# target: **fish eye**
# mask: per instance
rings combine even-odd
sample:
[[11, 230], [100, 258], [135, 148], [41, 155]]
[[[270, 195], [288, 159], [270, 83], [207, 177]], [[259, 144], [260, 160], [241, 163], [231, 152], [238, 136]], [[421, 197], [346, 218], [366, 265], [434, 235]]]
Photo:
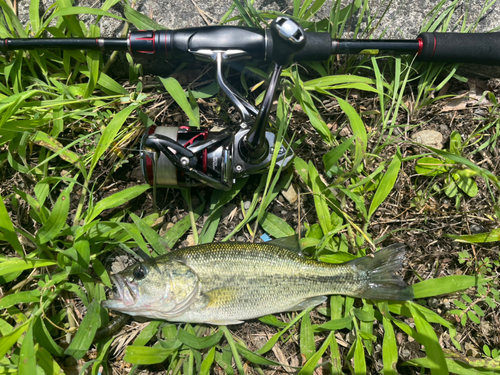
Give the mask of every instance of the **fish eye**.
[[147, 269], [144, 265], [140, 264], [133, 270], [133, 275], [135, 280], [141, 280], [145, 278], [147, 274]]

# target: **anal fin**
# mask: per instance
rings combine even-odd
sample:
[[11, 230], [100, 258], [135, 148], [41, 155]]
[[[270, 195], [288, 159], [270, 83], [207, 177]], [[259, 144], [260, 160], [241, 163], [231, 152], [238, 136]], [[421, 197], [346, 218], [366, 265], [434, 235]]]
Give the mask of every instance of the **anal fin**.
[[214, 320], [210, 321], [206, 321], [205, 323], [207, 324], [218, 325], [226, 325], [239, 324], [243, 323], [243, 321], [233, 320]]
[[289, 308], [283, 311], [297, 311], [304, 310], [310, 307], [316, 306], [320, 304], [321, 304], [327, 300], [327, 297], [323, 296], [318, 296], [314, 297], [308, 298]]

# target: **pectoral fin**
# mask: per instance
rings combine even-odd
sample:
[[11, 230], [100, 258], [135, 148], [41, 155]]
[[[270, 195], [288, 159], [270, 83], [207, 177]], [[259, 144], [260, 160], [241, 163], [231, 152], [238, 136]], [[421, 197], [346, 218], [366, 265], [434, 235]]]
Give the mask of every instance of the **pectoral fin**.
[[327, 300], [327, 297], [323, 296], [316, 296], [318, 297], [314, 297], [308, 298], [291, 307], [283, 311], [297, 311], [304, 310], [310, 307], [316, 306], [320, 304], [321, 304]]
[[[207, 307], [213, 308], [226, 306], [234, 302], [237, 296], [237, 289], [229, 287], [223, 288], [214, 289], [204, 293], [204, 296], [207, 300]], [[234, 324], [236, 323], [231, 323]]]

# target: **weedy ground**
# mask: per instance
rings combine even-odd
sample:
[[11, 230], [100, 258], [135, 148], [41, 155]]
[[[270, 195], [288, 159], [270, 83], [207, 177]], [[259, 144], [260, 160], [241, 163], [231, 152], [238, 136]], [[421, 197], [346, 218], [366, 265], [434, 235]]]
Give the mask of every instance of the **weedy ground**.
[[[407, 56], [333, 57], [330, 61], [294, 65], [283, 72], [283, 89], [274, 115], [281, 132], [286, 133], [297, 156], [293, 168], [239, 181], [230, 192], [158, 189], [155, 205], [151, 188], [143, 183], [138, 160], [138, 140], [149, 124], [198, 123], [208, 126], [237, 121], [233, 109], [222, 96], [208, 97], [199, 85], [190, 85], [192, 95], [187, 97], [178, 81], [211, 83], [214, 79], [199, 67], [186, 66], [173, 80], [141, 76], [142, 67], [129, 59], [128, 81], [105, 74], [113, 57], [78, 51], [32, 51], [11, 53], [0, 57], [0, 197], [0, 373], [148, 373], [257, 374], [286, 373], [313, 374], [370, 373], [495, 374], [500, 372], [499, 312], [499, 165], [498, 142], [500, 122], [498, 78], [481, 76], [454, 65], [422, 64]], [[302, 231], [302, 243], [310, 255], [326, 262], [344, 262], [394, 242], [406, 242], [408, 260], [402, 275], [415, 289], [415, 301], [403, 303], [361, 300], [336, 295], [316, 309], [265, 317], [229, 328], [159, 322], [124, 321], [103, 331], [111, 317], [100, 305], [111, 285], [108, 273], [136, 260], [139, 249], [155, 256], [177, 246], [228, 240], [259, 241], [263, 232], [279, 238]], [[106, 1], [100, 9], [74, 8], [67, 1], [59, 1], [45, 14], [39, 14], [39, 1], [31, 1], [29, 25], [21, 26], [11, 2], [0, 2], [0, 37], [99, 36], [98, 26], [79, 23], [76, 14], [88, 13], [98, 22], [117, 1]], [[293, 13], [306, 29], [329, 32], [336, 37], [366, 38], [377, 28], [368, 1], [355, 1], [345, 9], [335, 0], [328, 20], [312, 20], [323, 1], [294, 2]], [[473, 32], [478, 23], [456, 9], [468, 9], [466, 1], [439, 2], [427, 17], [421, 31]], [[260, 28], [277, 13], [265, 13], [236, 1], [223, 19]], [[261, 88], [250, 90], [261, 81], [264, 67], [248, 65], [242, 75], [231, 70], [229, 78], [253, 101], [259, 102]], [[425, 147], [413, 141], [411, 136], [424, 129], [441, 132], [443, 148]], [[141, 30], [160, 27], [124, 2], [126, 21]], [[483, 14], [489, 10], [494, 1], [484, 2]]]

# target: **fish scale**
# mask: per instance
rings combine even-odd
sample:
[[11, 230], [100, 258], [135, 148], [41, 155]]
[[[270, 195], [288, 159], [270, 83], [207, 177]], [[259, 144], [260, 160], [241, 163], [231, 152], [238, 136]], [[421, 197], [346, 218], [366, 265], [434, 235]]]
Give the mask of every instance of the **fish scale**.
[[[397, 244], [365, 257], [341, 264], [330, 264], [302, 257], [297, 252], [271, 243], [257, 244], [226, 242], [200, 245], [174, 251], [132, 267], [114, 276], [116, 285], [121, 287], [120, 294], [129, 306], [121, 306], [125, 303], [119, 300], [109, 300], [104, 302], [105, 307], [131, 314], [165, 319], [169, 321], [222, 324], [234, 324], [248, 319], [279, 312], [303, 309], [326, 301], [324, 295], [341, 294], [362, 298], [407, 300], [412, 298], [412, 292], [394, 272], [400, 269], [404, 258], [404, 246]], [[134, 271], [136, 276], [146, 274], [142, 280], [134, 278]], [[146, 271], [137, 273], [137, 267], [144, 267]]]

